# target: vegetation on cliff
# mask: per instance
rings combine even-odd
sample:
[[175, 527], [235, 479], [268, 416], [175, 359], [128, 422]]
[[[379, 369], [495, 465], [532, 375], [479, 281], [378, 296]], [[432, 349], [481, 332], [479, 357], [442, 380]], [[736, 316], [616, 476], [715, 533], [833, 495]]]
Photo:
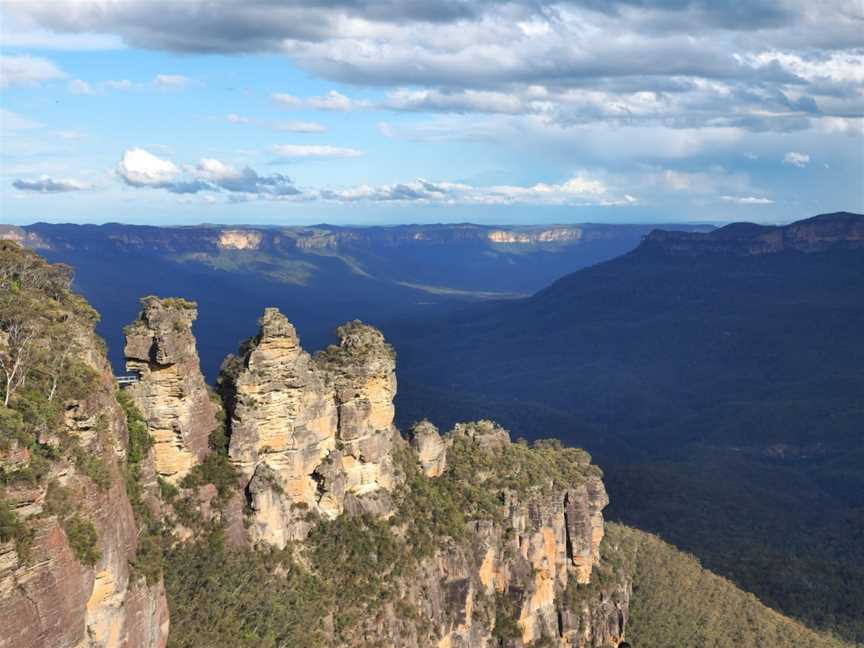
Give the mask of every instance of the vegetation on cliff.
[[[81, 297], [70, 290], [72, 274], [68, 267], [48, 264], [39, 256], [8, 241], [0, 241], [0, 396], [0, 486], [15, 488], [44, 485], [56, 465], [64, 462], [73, 465], [100, 489], [107, 488], [111, 479], [105, 421], [97, 418], [91, 431], [99, 442], [97, 448], [84, 449], [78, 436], [69, 433], [64, 423], [69, 403], [85, 399], [92, 394], [97, 374], [82, 358], [87, 352], [83, 338], [98, 319], [98, 315]], [[94, 525], [76, 515], [76, 502], [70, 501], [71, 508], [47, 510], [59, 516], [75, 554], [83, 564], [91, 565], [99, 558]], [[25, 555], [31, 534], [26, 522], [19, 521], [13, 509], [0, 497], [0, 540], [15, 539], [21, 555]]]
[[[504, 522], [505, 492], [516, 496], [550, 489], [553, 485], [572, 488], [597, 471], [584, 451], [559, 447], [554, 443], [488, 445], [507, 433], [488, 421], [459, 425], [450, 435], [451, 444], [447, 470], [439, 477], [429, 478], [419, 468], [416, 455], [402, 442], [394, 450], [402, 482], [393, 495], [396, 512], [386, 521], [363, 514], [346, 513], [332, 520], [319, 520], [305, 540], [278, 551], [266, 548], [240, 549], [226, 546], [223, 530], [210, 528], [201, 540], [173, 545], [167, 556], [166, 581], [172, 613], [172, 648], [197, 648], [224, 641], [224, 645], [273, 647], [287, 645], [300, 647], [325, 645], [328, 635], [336, 645], [377, 646], [382, 638], [368, 630], [390, 610], [420, 639], [420, 645], [432, 645], [436, 639], [429, 624], [406, 594], [411, 578], [418, 578], [425, 560], [439, 553], [475, 552], [469, 525], [477, 521]], [[519, 632], [512, 600], [502, 595], [489, 598], [476, 614], [488, 616], [488, 625], [501, 637]]]
[[654, 535], [610, 522], [607, 526], [608, 542], [618, 546], [618, 554], [624, 559], [624, 567], [633, 577], [634, 595], [631, 600], [628, 639], [634, 647], [677, 648], [684, 646], [700, 646], [716, 648], [761, 648], [767, 646], [774, 648], [841, 648], [850, 644], [827, 635], [818, 633], [765, 606], [752, 594], [742, 591], [731, 582], [703, 568], [696, 558], [664, 542]]

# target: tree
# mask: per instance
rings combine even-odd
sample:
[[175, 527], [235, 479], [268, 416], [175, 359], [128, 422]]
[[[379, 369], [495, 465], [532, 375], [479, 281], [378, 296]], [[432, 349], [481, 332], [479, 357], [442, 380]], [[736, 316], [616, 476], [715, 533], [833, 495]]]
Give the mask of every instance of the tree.
[[8, 407], [16, 390], [24, 385], [29, 375], [38, 365], [50, 377], [49, 400], [53, 400], [59, 380], [73, 347], [63, 323], [68, 318], [58, 306], [69, 294], [72, 273], [68, 266], [50, 265], [34, 253], [23, 249], [10, 241], [0, 241], [0, 378], [3, 388], [3, 405]]

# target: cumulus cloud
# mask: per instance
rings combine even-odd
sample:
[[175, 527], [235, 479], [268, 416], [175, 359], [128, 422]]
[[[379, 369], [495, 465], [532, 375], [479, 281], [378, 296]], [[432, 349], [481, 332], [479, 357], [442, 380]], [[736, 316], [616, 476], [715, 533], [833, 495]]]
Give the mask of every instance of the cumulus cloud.
[[20, 191], [43, 193], [60, 193], [78, 191], [84, 190], [92, 188], [88, 183], [72, 179], [63, 179], [53, 178], [46, 175], [34, 180], [28, 180], [18, 179], [12, 182], [12, 186]]
[[328, 145], [306, 145], [286, 144], [272, 146], [270, 151], [282, 159], [346, 158], [358, 157], [362, 155], [362, 151], [352, 148], [330, 146]]
[[0, 87], [23, 86], [34, 86], [46, 81], [61, 80], [68, 76], [52, 62], [46, 59], [27, 55], [23, 56], [9, 56], [1, 55], [0, 60]]
[[208, 182], [211, 188], [216, 187], [231, 192], [278, 196], [290, 196], [297, 195], [301, 192], [296, 188], [289, 177], [279, 174], [275, 174], [268, 176], [261, 176], [248, 166], [241, 169], [237, 169], [216, 159], [205, 158], [200, 161], [194, 172], [196, 179]]
[[202, 158], [195, 167], [181, 168], [169, 160], [160, 158], [143, 149], [134, 148], [126, 151], [117, 166], [116, 173], [121, 180], [131, 187], [161, 189], [178, 194], [195, 194], [201, 192], [218, 192], [223, 191], [233, 194], [253, 194], [275, 196], [288, 196], [300, 194], [289, 177], [279, 174], [262, 176], [248, 166], [239, 169], [212, 158]]
[[801, 168], [805, 167], [809, 164], [810, 160], [809, 154], [797, 152], [787, 152], [783, 159], [783, 164]]
[[116, 169], [118, 176], [127, 184], [134, 187], [160, 187], [169, 188], [180, 174], [180, 169], [171, 161], [162, 159], [141, 148], [133, 148], [125, 151]]

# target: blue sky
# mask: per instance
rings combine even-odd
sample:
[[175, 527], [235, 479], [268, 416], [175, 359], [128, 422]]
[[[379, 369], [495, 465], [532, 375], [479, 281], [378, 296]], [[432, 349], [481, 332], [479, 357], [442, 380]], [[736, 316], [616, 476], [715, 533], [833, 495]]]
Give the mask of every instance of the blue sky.
[[322, 222], [362, 224], [463, 221], [507, 223], [729, 221], [782, 222], [834, 210], [864, 211], [864, 14], [859, 3], [674, 0], [461, 2], [426, 3], [415, 0], [304, 2], [189, 0], [6, 0], [1, 28], [0, 221], [19, 224], [46, 221], [188, 224], [204, 222], [293, 224]]

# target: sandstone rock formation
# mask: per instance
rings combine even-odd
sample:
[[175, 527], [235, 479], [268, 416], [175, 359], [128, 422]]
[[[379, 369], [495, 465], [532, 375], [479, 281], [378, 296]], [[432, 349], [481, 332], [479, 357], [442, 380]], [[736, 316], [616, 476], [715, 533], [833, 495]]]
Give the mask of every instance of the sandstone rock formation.
[[417, 423], [409, 430], [409, 438], [412, 449], [417, 453], [418, 460], [425, 475], [429, 477], [438, 477], [443, 473], [446, 467], [446, 457], [447, 447], [438, 430], [431, 422], [425, 420]]
[[260, 333], [243, 346], [238, 357], [230, 356], [224, 364], [219, 383], [230, 413], [230, 457], [240, 471], [249, 505], [253, 512], [250, 532], [252, 541], [283, 547], [290, 540], [303, 539], [318, 515], [330, 519], [342, 513], [348, 501], [378, 515], [388, 511], [387, 493], [395, 483], [390, 449], [394, 433], [392, 400], [396, 391], [394, 353], [377, 330], [355, 321], [338, 328], [339, 343], [313, 358], [301, 348], [294, 326], [275, 308], [267, 308], [260, 322]]
[[153, 451], [155, 467], [158, 474], [174, 484], [184, 477], [194, 465], [200, 462], [208, 451], [208, 436], [218, 426], [217, 414], [220, 408], [211, 400], [200, 369], [195, 339], [190, 328], [197, 315], [195, 304], [181, 299], [160, 299], [152, 296], [141, 299], [143, 308], [138, 319], [125, 328], [126, 339], [125, 350], [127, 371], [137, 374], [141, 380], [127, 388], [144, 416], [154, 442]]
[[[507, 645], [519, 646], [546, 640], [550, 645], [591, 647], [616, 646], [623, 640], [630, 592], [627, 578], [617, 573], [604, 586], [591, 582], [602, 559], [600, 550], [603, 533], [602, 509], [609, 503], [600, 475], [586, 461], [583, 479], [565, 486], [557, 484], [547, 488], [531, 487], [521, 492], [508, 488], [501, 490], [505, 518], [497, 522], [481, 521], [472, 524], [471, 550], [458, 557], [464, 562], [460, 569], [451, 564], [442, 571], [449, 576], [449, 597], [444, 600], [451, 605], [461, 600], [460, 624], [442, 629], [441, 647], [491, 645], [495, 629], [471, 617], [484, 603], [484, 598], [498, 598], [497, 605], [516, 618], [519, 634]], [[485, 421], [474, 424], [459, 424], [449, 436], [449, 444], [467, 439], [473, 447], [470, 452], [486, 453], [494, 461], [507, 461], [509, 436], [502, 428]], [[452, 577], [461, 572], [462, 582]], [[485, 476], [477, 475], [482, 484]]]

